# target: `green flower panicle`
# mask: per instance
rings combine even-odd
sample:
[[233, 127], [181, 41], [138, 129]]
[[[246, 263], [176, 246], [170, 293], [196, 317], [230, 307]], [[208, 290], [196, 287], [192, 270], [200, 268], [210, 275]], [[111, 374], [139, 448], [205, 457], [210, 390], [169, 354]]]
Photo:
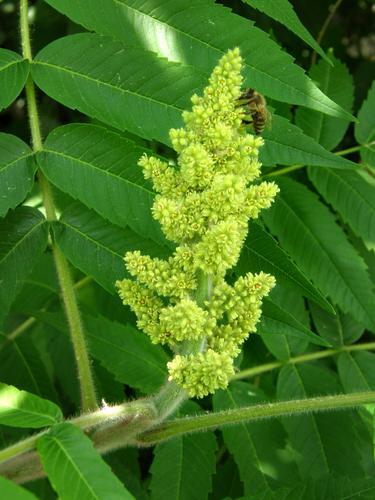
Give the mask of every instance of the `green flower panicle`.
[[150, 336], [152, 343], [168, 344], [176, 355], [168, 364], [169, 378], [186, 390], [189, 396], [201, 398], [220, 388], [225, 388], [233, 372], [233, 361], [250, 332], [254, 332], [261, 313], [262, 298], [267, 295], [275, 284], [274, 277], [264, 273], [254, 274], [248, 273], [230, 286], [225, 280], [226, 272], [237, 263], [248, 229], [249, 219], [257, 218], [261, 210], [269, 207], [278, 191], [277, 185], [272, 182], [251, 183], [260, 176], [259, 149], [263, 143], [262, 139], [247, 133], [243, 126], [244, 110], [238, 103], [241, 92], [242, 79], [241, 75], [242, 61], [239, 48], [226, 52], [213, 71], [202, 96], [192, 95], [192, 110], [183, 112], [184, 128], [170, 130], [170, 139], [178, 155], [176, 168], [157, 158], [144, 155], [139, 161], [146, 179], [150, 179], [157, 194], [152, 209], [153, 217], [159, 222], [166, 237], [177, 244], [176, 250], [168, 260], [154, 259], [137, 251], [126, 253], [125, 260], [127, 270], [136, 280], [125, 279], [116, 283], [123, 302], [131, 307], [137, 317], [137, 326]]

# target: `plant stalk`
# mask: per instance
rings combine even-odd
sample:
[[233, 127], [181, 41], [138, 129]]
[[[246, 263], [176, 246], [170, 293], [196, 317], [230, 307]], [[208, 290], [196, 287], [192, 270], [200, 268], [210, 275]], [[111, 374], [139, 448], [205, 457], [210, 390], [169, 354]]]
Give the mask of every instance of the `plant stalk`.
[[[301, 415], [306, 413], [349, 408], [354, 408], [375, 402], [375, 392], [360, 392], [356, 393], [327, 396], [257, 405], [226, 411], [191, 417], [180, 418], [155, 425], [153, 418], [155, 408], [148, 399], [138, 402], [130, 403], [116, 406], [112, 417], [107, 414], [105, 409], [70, 420], [71, 423], [76, 425], [86, 432], [93, 426], [107, 422], [95, 432], [90, 434], [97, 448], [102, 454], [130, 444], [141, 446], [149, 446], [171, 438], [190, 433], [211, 430], [224, 426], [249, 422], [261, 419], [275, 418], [285, 416]], [[33, 452], [37, 441], [46, 431], [41, 432], [5, 449], [0, 452], [0, 474], [21, 483], [46, 475], [40, 466], [38, 455]], [[142, 425], [147, 428], [140, 435]], [[122, 436], [123, 440], [118, 440], [118, 435]], [[134, 429], [138, 428], [138, 436]]]
[[277, 369], [289, 364], [296, 364], [315, 360], [333, 356], [345, 352], [368, 350], [375, 350], [375, 342], [371, 342], [369, 343], [365, 343], [346, 346], [343, 346], [337, 349], [328, 349], [293, 357], [284, 361], [276, 361], [243, 370], [235, 374], [231, 377], [231, 381], [248, 378]]
[[[84, 336], [79, 310], [67, 260], [56, 244], [53, 242], [52, 249], [53, 253], [69, 326], [77, 366], [81, 395], [81, 403], [83, 411], [91, 410], [97, 407], [96, 397], [90, 362]], [[30, 74], [25, 86], [27, 103], [33, 150], [36, 153], [42, 150], [43, 146], [36, 100], [35, 87]], [[32, 62], [32, 56], [28, 18], [28, 0], [20, 0], [20, 28], [23, 57]], [[56, 212], [50, 184], [41, 171], [37, 172], [48, 222], [56, 220]]]
[[181, 418], [163, 423], [139, 436], [137, 440], [138, 445], [153, 445], [165, 440], [179, 436], [188, 433], [199, 432], [216, 429], [223, 426], [249, 422], [257, 420], [273, 418], [285, 416], [300, 415], [305, 413], [352, 408], [368, 404], [373, 404], [375, 401], [375, 392], [365, 392], [361, 393], [356, 393], [319, 397], [307, 399], [280, 402], [257, 405], [192, 417]]

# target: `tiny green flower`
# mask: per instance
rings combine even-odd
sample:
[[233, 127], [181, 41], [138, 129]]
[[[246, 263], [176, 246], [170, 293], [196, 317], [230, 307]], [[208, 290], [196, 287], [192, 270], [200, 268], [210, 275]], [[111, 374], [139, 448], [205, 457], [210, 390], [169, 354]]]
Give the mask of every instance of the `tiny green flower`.
[[170, 130], [170, 139], [178, 155], [177, 166], [171, 166], [159, 159], [145, 155], [138, 161], [146, 179], [150, 179], [157, 193], [152, 210], [153, 217], [159, 222], [166, 237], [178, 244], [175, 251], [168, 260], [154, 259], [137, 251], [126, 253], [125, 262], [128, 271], [135, 281], [126, 279], [117, 283], [121, 299], [137, 314], [137, 326], [148, 334], [154, 343], [168, 344], [176, 354], [168, 364], [169, 378], [184, 388], [191, 397], [203, 397], [219, 388], [225, 388], [233, 371], [233, 361], [250, 332], [254, 332], [261, 313], [262, 298], [267, 295], [275, 284], [274, 278], [266, 273], [246, 274], [230, 286], [225, 279], [227, 271], [237, 263], [248, 229], [249, 220], [257, 218], [261, 210], [269, 207], [278, 191], [277, 185], [272, 182], [251, 183], [260, 176], [259, 149], [263, 143], [262, 138], [249, 135], [242, 126], [244, 110], [236, 103], [241, 94], [242, 79], [241, 74], [242, 61], [239, 48], [226, 52], [213, 71], [202, 96], [192, 95], [192, 110], [183, 112], [184, 128]]

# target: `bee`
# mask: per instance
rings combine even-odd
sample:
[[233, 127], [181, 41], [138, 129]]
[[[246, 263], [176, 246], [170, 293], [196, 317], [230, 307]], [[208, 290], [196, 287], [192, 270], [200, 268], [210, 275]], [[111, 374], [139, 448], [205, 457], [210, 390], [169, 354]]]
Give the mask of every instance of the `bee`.
[[263, 95], [257, 92], [256, 90], [248, 88], [242, 93], [238, 101], [239, 105], [245, 107], [245, 116], [243, 120], [244, 125], [252, 124], [255, 134], [260, 135], [264, 130], [266, 126], [270, 125], [271, 114], [267, 108], [266, 100]]

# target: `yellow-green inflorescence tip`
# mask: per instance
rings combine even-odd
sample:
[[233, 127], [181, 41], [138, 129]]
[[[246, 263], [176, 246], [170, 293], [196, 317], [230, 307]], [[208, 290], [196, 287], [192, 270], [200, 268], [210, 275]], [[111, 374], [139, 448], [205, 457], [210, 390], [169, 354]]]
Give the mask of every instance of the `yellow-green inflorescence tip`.
[[176, 354], [168, 364], [169, 377], [186, 390], [189, 396], [201, 398], [220, 388], [225, 388], [233, 371], [233, 362], [249, 332], [254, 332], [261, 313], [262, 298], [267, 295], [275, 284], [274, 278], [266, 273], [248, 274], [240, 278], [231, 286], [225, 280], [226, 272], [236, 264], [247, 233], [249, 220], [257, 218], [261, 210], [269, 207], [278, 191], [277, 185], [271, 182], [251, 183], [261, 175], [258, 152], [264, 141], [248, 133], [242, 125], [245, 110], [237, 104], [241, 93], [242, 79], [241, 75], [242, 61], [239, 48], [235, 48], [224, 55], [213, 71], [202, 96], [192, 95], [192, 110], [183, 112], [185, 128], [170, 130], [171, 143], [178, 154], [177, 166], [172, 166], [156, 157], [144, 155], [138, 160], [146, 179], [150, 179], [157, 193], [152, 210], [153, 217], [159, 222], [166, 237], [177, 244], [176, 252], [167, 260], [151, 258], [136, 251], [125, 254], [125, 266], [135, 280], [126, 279], [116, 283], [122, 300], [137, 314], [137, 326], [148, 334], [152, 342], [169, 345]]

